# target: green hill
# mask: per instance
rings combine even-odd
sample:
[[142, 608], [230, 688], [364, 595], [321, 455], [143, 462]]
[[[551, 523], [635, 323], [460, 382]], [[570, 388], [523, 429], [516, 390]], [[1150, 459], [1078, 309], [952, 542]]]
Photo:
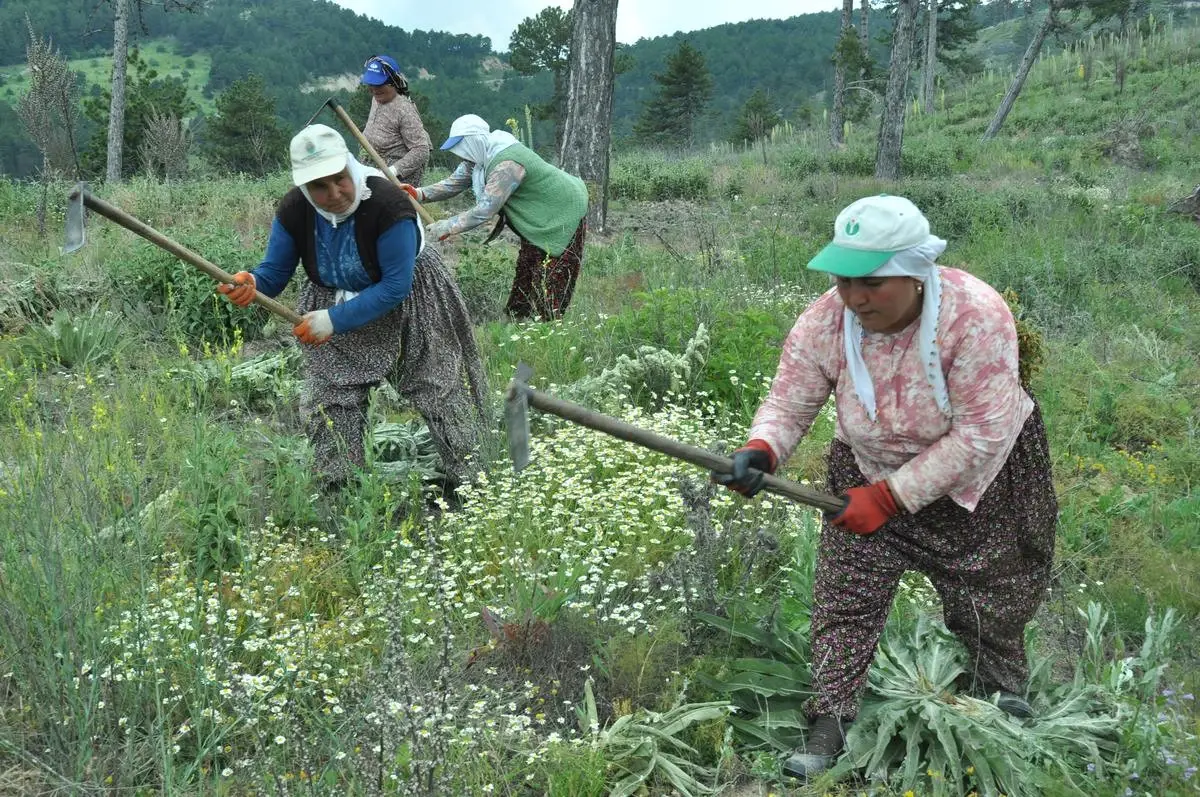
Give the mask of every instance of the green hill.
[[[514, 73], [485, 37], [396, 28], [354, 13], [326, 0], [210, 0], [199, 13], [167, 12], [159, 5], [148, 5], [131, 27], [131, 41], [161, 78], [178, 78], [186, 84], [189, 96], [201, 115], [212, 113], [214, 97], [237, 79], [253, 72], [263, 76], [281, 121], [290, 129], [301, 125], [330, 93], [347, 102], [365, 57], [378, 52], [394, 53], [413, 82], [414, 90], [428, 99], [427, 126], [436, 139], [453, 117], [469, 112], [481, 114], [497, 127], [507, 118], [523, 118], [525, 106], [547, 102], [553, 89], [549, 73], [524, 78]], [[713, 78], [714, 96], [698, 138], [702, 142], [723, 140], [729, 133], [738, 110], [755, 89], [765, 90], [783, 118], [794, 118], [799, 109], [823, 103], [833, 76], [830, 56], [840, 13], [831, 11], [777, 20], [757, 20], [642, 40], [623, 48], [632, 66], [617, 79], [613, 123], [618, 142], [629, 135], [643, 103], [657, 90], [653, 75], [663, 70], [666, 57], [685, 38], [704, 55]], [[23, 177], [34, 172], [39, 159], [12, 110], [27, 85], [24, 62], [26, 19], [38, 35], [50, 37], [80, 74], [83, 94], [99, 94], [108, 82], [108, 54], [112, 33], [108, 7], [90, 0], [65, 0], [52, 4], [34, 0], [10, 0], [0, 5], [0, 29], [21, 33], [0, 39], [0, 170]], [[1038, 12], [1027, 16], [1011, 2], [995, 2], [975, 8], [976, 21], [986, 25], [969, 52], [984, 64], [1003, 70], [1014, 65], [1039, 18]], [[872, 56], [877, 64], [887, 64], [889, 15], [878, 8], [872, 15]], [[535, 140], [549, 141], [550, 123], [538, 123]], [[87, 141], [91, 134], [85, 122], [77, 140]], [[951, 86], [962, 76], [948, 75]]]

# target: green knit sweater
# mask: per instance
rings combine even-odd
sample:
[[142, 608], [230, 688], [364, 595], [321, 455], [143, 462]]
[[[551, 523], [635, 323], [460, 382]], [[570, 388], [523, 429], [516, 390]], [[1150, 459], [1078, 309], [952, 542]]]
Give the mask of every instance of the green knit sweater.
[[514, 143], [497, 154], [488, 164], [488, 172], [501, 161], [514, 161], [524, 167], [526, 174], [518, 187], [505, 203], [504, 210], [512, 226], [523, 238], [556, 258], [568, 247], [588, 208], [588, 192], [583, 180], [546, 162], [536, 153], [522, 144]]

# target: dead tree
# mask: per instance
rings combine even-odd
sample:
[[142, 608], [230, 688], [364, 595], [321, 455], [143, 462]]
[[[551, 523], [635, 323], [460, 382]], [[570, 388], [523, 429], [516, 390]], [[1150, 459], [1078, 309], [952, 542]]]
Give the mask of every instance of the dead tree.
[[839, 147], [844, 144], [844, 131], [846, 112], [846, 37], [854, 34], [852, 19], [854, 0], [843, 0], [841, 23], [834, 55], [835, 70], [834, 75], [832, 111], [830, 115], [830, 139], [832, 144]]
[[590, 198], [587, 221], [592, 230], [603, 231], [606, 223], [614, 80], [615, 34], [618, 0], [575, 0], [573, 8], [573, 30], [567, 78], [566, 114], [559, 162], [563, 169], [578, 175], [588, 184]]
[[[121, 179], [123, 157], [128, 53], [129, 14], [136, 8], [140, 20], [143, 7], [151, 0], [112, 0], [114, 8], [114, 35], [112, 72], [107, 140], [106, 169], [106, 182], [117, 182]], [[175, 9], [187, 11], [195, 11], [203, 7], [206, 0], [162, 0], [163, 7], [168, 10]]]
[[46, 206], [50, 179], [56, 176], [80, 178], [80, 168], [74, 133], [77, 111], [77, 80], [67, 61], [48, 39], [44, 41], [35, 33], [31, 21], [26, 17], [29, 39], [27, 47], [27, 60], [30, 77], [30, 89], [18, 102], [17, 112], [29, 136], [43, 156], [42, 167], [43, 194], [38, 213], [39, 231], [44, 234]]
[[114, 38], [108, 133], [107, 137], [106, 178], [107, 182], [117, 182], [121, 179], [123, 154], [128, 50], [128, 22], [129, 0], [113, 0], [114, 8]]
[[898, 0], [896, 11], [896, 20], [892, 41], [888, 80], [877, 146], [875, 177], [882, 180], [895, 180], [900, 178], [902, 146], [907, 94], [906, 89], [911, 60], [917, 7], [920, 0]]
[[923, 109], [926, 114], [932, 114], [934, 110], [934, 97], [936, 65], [937, 61], [938, 7], [938, 0], [928, 0], [927, 9], [927, 24], [925, 48], [925, 60], [922, 89], [923, 101]]
[[859, 35], [860, 46], [864, 54], [869, 53], [869, 0], [861, 0], [860, 10]]
[[1006, 93], [982, 137], [984, 141], [991, 139], [999, 132], [1021, 91], [1030, 71], [1038, 56], [1047, 36], [1058, 24], [1058, 14], [1062, 6], [1062, 0], [1051, 0], [1047, 16], [1029, 44], [1017, 71]]

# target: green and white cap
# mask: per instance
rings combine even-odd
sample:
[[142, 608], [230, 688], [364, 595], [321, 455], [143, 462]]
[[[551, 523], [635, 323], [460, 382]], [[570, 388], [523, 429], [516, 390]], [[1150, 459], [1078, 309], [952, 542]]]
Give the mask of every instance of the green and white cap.
[[849, 278], [864, 277], [882, 266], [898, 252], [924, 243], [930, 235], [930, 227], [927, 219], [911, 201], [903, 197], [882, 194], [859, 199], [841, 211], [835, 222], [834, 239], [809, 262], [807, 268]]

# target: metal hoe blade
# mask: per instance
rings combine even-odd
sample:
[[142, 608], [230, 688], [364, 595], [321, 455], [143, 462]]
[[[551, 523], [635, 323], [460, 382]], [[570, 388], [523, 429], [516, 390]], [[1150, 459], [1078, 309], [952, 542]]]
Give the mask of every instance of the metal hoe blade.
[[516, 375], [510, 385], [505, 404], [505, 422], [510, 454], [514, 470], [518, 472], [525, 468], [529, 463], [530, 458], [529, 445], [530, 432], [529, 427], [528, 398], [525, 388], [533, 374], [532, 368], [522, 362], [518, 364]]
[[81, 181], [69, 194], [66, 215], [65, 241], [61, 250], [61, 254], [69, 254], [83, 247], [86, 241], [85, 230], [85, 213], [83, 195], [87, 185]]

